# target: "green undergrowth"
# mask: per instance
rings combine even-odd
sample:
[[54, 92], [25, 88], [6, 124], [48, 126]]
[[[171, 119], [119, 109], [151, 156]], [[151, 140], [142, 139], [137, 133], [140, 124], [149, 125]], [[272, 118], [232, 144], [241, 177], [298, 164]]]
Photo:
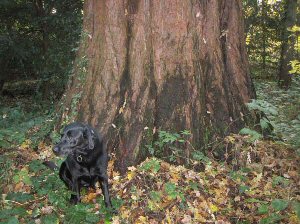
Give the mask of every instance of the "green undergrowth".
[[45, 139], [46, 136], [48, 136], [53, 128], [54, 120], [52, 114], [54, 109], [54, 105], [49, 101], [35, 100], [34, 97], [28, 98], [17, 98], [1, 97], [0, 118], [0, 148], [13, 148], [19, 146], [26, 141], [32, 145], [33, 149], [37, 147], [38, 143]]
[[265, 111], [269, 120], [271, 121], [274, 127], [274, 133], [280, 138], [284, 141], [298, 148], [300, 147], [300, 77], [294, 78], [291, 88], [287, 90], [283, 90], [278, 87], [276, 82], [256, 82], [256, 88], [258, 99], [262, 102], [269, 105], [269, 109]]
[[[0, 168], [4, 171], [0, 176], [2, 199], [0, 209], [0, 223], [62, 223], [97, 223], [100, 217], [105, 220], [109, 215], [109, 211], [105, 209], [102, 197], [98, 197], [93, 203], [82, 203], [75, 206], [70, 204], [68, 200], [70, 196], [70, 191], [68, 191], [58, 176], [58, 171], [52, 171], [45, 167], [40, 160], [33, 160], [30, 158], [23, 158], [22, 154], [13, 151], [0, 156]], [[113, 199], [113, 204], [118, 208], [119, 201]], [[99, 208], [101, 208], [99, 213]]]

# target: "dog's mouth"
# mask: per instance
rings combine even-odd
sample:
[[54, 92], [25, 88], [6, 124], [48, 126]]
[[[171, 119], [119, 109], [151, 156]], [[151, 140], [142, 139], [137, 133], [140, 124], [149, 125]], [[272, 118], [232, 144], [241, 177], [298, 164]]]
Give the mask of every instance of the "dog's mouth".
[[65, 157], [72, 153], [73, 150], [70, 148], [61, 148], [56, 146], [56, 147], [53, 148], [53, 151], [56, 156], [61, 157]]
[[54, 147], [53, 150], [54, 154], [59, 157], [68, 157], [70, 155], [78, 154], [83, 155], [83, 156], [88, 154], [88, 152], [87, 151], [82, 149], [82, 147], [81, 147], [77, 146], [79, 147], [75, 147], [69, 148], [71, 147], [66, 148]]

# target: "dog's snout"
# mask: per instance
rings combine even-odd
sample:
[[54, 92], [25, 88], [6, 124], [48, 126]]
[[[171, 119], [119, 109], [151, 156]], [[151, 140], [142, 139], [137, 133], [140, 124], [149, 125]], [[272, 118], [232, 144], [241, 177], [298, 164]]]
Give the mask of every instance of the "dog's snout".
[[53, 151], [55, 154], [59, 153], [60, 149], [58, 146], [55, 146], [53, 149]]

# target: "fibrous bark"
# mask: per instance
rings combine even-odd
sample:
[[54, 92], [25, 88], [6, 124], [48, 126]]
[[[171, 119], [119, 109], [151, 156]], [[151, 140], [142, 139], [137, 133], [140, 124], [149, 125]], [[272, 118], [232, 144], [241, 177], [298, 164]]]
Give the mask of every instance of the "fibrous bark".
[[84, 17], [84, 28], [87, 33], [86, 48], [81, 52], [89, 58], [85, 83], [81, 88], [75, 75], [68, 90], [65, 103], [67, 107], [71, 107], [72, 97], [77, 92], [82, 91], [82, 96], [78, 104], [78, 114], [77, 119], [91, 124], [101, 131], [108, 143], [108, 148], [116, 154], [119, 168], [123, 172], [126, 167], [137, 162], [146, 156], [144, 145], [150, 143], [158, 130], [165, 130], [175, 132], [189, 129], [192, 134], [190, 140], [197, 149], [206, 142], [240, 129], [245, 123], [243, 116], [247, 111], [245, 105], [251, 98], [256, 98], [249, 74], [245, 45], [242, 9], [241, 1], [235, 0], [194, 0], [190, 1], [174, 0], [110, 0], [106, 1], [90, 0], [85, 2]]

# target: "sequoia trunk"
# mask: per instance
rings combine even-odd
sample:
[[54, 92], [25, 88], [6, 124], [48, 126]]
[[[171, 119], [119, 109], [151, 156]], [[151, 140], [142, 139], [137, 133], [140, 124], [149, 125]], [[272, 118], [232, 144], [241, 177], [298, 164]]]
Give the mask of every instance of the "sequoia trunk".
[[[176, 132], [189, 129], [192, 134], [190, 141], [198, 150], [204, 144], [228, 133], [237, 131], [245, 124], [244, 115], [248, 112], [244, 104], [252, 98], [256, 98], [249, 74], [245, 43], [241, 0], [202, 0], [198, 1], [166, 0], [110, 0], [106, 1], [90, 0], [85, 2], [84, 19], [85, 37], [78, 58], [78, 62], [83, 58], [88, 58], [87, 67], [77, 66], [76, 72], [66, 93], [65, 104], [69, 108], [63, 114], [63, 119], [75, 119], [90, 123], [102, 132], [108, 142], [108, 149], [116, 153], [119, 168], [122, 172], [129, 166], [146, 157], [145, 145], [152, 142], [158, 129]], [[82, 72], [86, 69], [86, 75], [82, 79]], [[185, 150], [185, 154], [189, 155], [188, 145]]]

